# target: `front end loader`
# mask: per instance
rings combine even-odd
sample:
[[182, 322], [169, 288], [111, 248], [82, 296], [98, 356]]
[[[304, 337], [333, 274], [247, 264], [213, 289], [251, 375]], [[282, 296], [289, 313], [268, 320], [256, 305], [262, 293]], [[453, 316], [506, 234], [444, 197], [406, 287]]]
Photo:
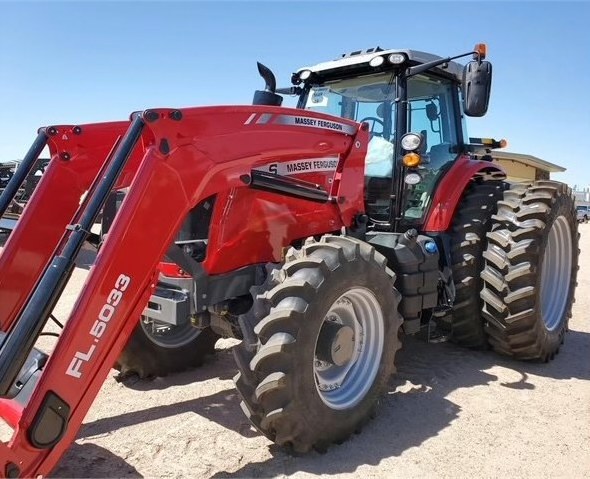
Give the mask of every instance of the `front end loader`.
[[[568, 187], [549, 180], [527, 185], [509, 185], [501, 168], [490, 161], [489, 150], [502, 144], [492, 140], [468, 141], [462, 116], [482, 116], [488, 108], [492, 65], [486, 61], [483, 44], [465, 54], [447, 59], [411, 50], [370, 49], [297, 71], [289, 88], [277, 89], [273, 72], [259, 64], [267, 88], [255, 94], [254, 105], [173, 109], [159, 108], [133, 113], [128, 121], [43, 127], [22, 164], [24, 173], [47, 145], [52, 159], [0, 256], [0, 417], [14, 430], [9, 441], [0, 444], [0, 474], [11, 478], [49, 475], [73, 439], [108, 373], [115, 364], [122, 374], [161, 375], [198, 364], [219, 335], [242, 340], [233, 350], [238, 370], [235, 380], [245, 413], [256, 428], [274, 442], [300, 452], [324, 449], [347, 438], [369, 419], [392, 372], [401, 334], [418, 334], [430, 341], [450, 340], [473, 349], [488, 346], [519, 359], [550, 360], [564, 341], [576, 283], [578, 240], [574, 204]], [[105, 219], [96, 260], [51, 355], [34, 347], [74, 267], [74, 261], [100, 213]], [[20, 185], [16, 174], [0, 199], [0, 210], [10, 203], [9, 193]], [[298, 95], [298, 108], [281, 107], [282, 94]], [[453, 60], [473, 56], [464, 68]]]

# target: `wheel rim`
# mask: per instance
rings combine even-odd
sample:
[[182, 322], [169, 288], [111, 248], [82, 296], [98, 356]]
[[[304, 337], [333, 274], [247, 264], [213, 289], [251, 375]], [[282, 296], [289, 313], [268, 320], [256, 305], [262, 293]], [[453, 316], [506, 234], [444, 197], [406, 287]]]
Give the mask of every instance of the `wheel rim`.
[[198, 328], [193, 327], [190, 323], [185, 323], [184, 325], [176, 326], [158, 322], [142, 317], [140, 324], [146, 335], [152, 342], [160, 347], [174, 349], [184, 346], [194, 340], [201, 332]]
[[554, 222], [550, 230], [543, 258], [540, 293], [541, 299], [541, 315], [545, 325], [549, 331], [556, 329], [561, 322], [569, 299], [573, 249], [571, 231], [569, 224], [564, 216], [559, 216]]
[[332, 409], [341, 410], [353, 407], [363, 399], [373, 384], [380, 366], [383, 351], [385, 330], [384, 317], [380, 304], [373, 293], [367, 289], [358, 287], [351, 289], [337, 299], [330, 308], [324, 319], [324, 323], [331, 322], [346, 326], [354, 331], [351, 357], [343, 365], [338, 365], [327, 362], [318, 358], [318, 343], [316, 339], [316, 354], [314, 360], [314, 372], [317, 390], [322, 401]]

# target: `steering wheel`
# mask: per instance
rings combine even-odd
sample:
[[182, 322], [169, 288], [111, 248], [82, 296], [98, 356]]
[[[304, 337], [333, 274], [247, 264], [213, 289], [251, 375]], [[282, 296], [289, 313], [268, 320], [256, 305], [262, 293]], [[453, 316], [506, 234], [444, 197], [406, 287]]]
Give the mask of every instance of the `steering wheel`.
[[[383, 137], [384, 133], [385, 126], [383, 120], [377, 117], [373, 117], [369, 116], [364, 118], [360, 120], [360, 123], [366, 122], [368, 123], [372, 123], [369, 130], [370, 134], [374, 136], [378, 136]], [[375, 127], [378, 123], [381, 127], [381, 132], [377, 132], [375, 131]]]

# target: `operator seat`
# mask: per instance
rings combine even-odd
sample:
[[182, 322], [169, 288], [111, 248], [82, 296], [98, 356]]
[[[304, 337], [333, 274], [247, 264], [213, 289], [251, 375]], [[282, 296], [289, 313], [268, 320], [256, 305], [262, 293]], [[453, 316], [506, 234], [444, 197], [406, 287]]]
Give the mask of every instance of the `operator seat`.
[[391, 190], [393, 158], [394, 144], [379, 136], [373, 136], [370, 141], [368, 147], [365, 162], [365, 207], [368, 215], [372, 218], [379, 220], [388, 220], [389, 197]]

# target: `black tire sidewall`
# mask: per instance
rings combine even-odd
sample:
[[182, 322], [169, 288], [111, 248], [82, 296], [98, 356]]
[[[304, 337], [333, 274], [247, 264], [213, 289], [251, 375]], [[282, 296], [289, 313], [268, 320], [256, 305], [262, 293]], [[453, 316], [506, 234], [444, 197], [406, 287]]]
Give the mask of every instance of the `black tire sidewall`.
[[[569, 196], [561, 195], [557, 197], [545, 223], [545, 227], [542, 231], [542, 238], [539, 249], [538, 256], [539, 262], [537, 280], [535, 286], [535, 306], [538, 310], [535, 325], [535, 329], [539, 338], [544, 342], [544, 351], [553, 351], [557, 349], [562, 342], [564, 335], [567, 330], [570, 311], [569, 305], [571, 305], [575, 293], [577, 264], [578, 238], [576, 233], [577, 229], [572, 200]], [[541, 282], [544, 272], [544, 257], [548, 242], [551, 230], [556, 220], [560, 215], [565, 218], [570, 228], [572, 244], [572, 267], [570, 273], [568, 295], [566, 306], [556, 327], [552, 330], [548, 330], [544, 322], [541, 309], [541, 305], [543, 300], [541, 292]]]
[[[454, 215], [450, 236], [451, 248], [451, 267], [455, 288], [459, 288], [465, 280], [471, 280], [471, 289], [457, 294], [453, 308], [453, 323], [451, 327], [451, 340], [459, 345], [476, 349], [484, 349], [488, 347], [487, 336], [485, 332], [485, 322], [481, 315], [483, 304], [480, 294], [483, 284], [480, 274], [486, 264], [483, 255], [487, 248], [486, 234], [491, 228], [493, 215], [497, 209], [497, 201], [502, 198], [502, 193], [506, 188], [505, 182], [492, 180], [483, 182], [474, 181], [464, 192]], [[477, 239], [475, 243], [467, 237], [469, 233], [477, 235]], [[469, 265], [465, 255], [472, 256], [473, 265]], [[474, 199], [482, 194], [489, 196]], [[473, 210], [474, 205], [479, 206], [479, 210]], [[460, 331], [456, 323], [461, 323]], [[456, 231], [457, 227], [461, 227], [460, 231]], [[456, 304], [460, 299], [460, 307]]]
[[[307, 429], [320, 431], [320, 441], [333, 441], [349, 435], [352, 428], [356, 428], [371, 411], [384, 382], [388, 379], [392, 371], [396, 347], [398, 322], [395, 317], [397, 305], [395, 299], [392, 281], [383, 268], [359, 258], [359, 261], [340, 264], [338, 268], [330, 274], [317, 290], [316, 299], [310, 302], [310, 306], [305, 314], [304, 325], [298, 329], [296, 340], [297, 349], [293, 356], [292, 370], [297, 372], [293, 375], [292, 388], [293, 406], [306, 412], [303, 415]], [[334, 302], [348, 290], [363, 287], [372, 292], [379, 303], [384, 317], [384, 340], [381, 362], [373, 384], [362, 399], [352, 409], [334, 410], [324, 403], [316, 386], [314, 371], [314, 364], [316, 341], [325, 316]]]
[[183, 371], [192, 367], [200, 366], [207, 355], [214, 353], [216, 340], [220, 337], [209, 328], [204, 329], [192, 340], [177, 348], [168, 348], [157, 344], [149, 338], [147, 333], [142, 326], [138, 323], [128, 343], [118, 359], [116, 364], [116, 368], [126, 373], [135, 372], [141, 377], [157, 377]]

